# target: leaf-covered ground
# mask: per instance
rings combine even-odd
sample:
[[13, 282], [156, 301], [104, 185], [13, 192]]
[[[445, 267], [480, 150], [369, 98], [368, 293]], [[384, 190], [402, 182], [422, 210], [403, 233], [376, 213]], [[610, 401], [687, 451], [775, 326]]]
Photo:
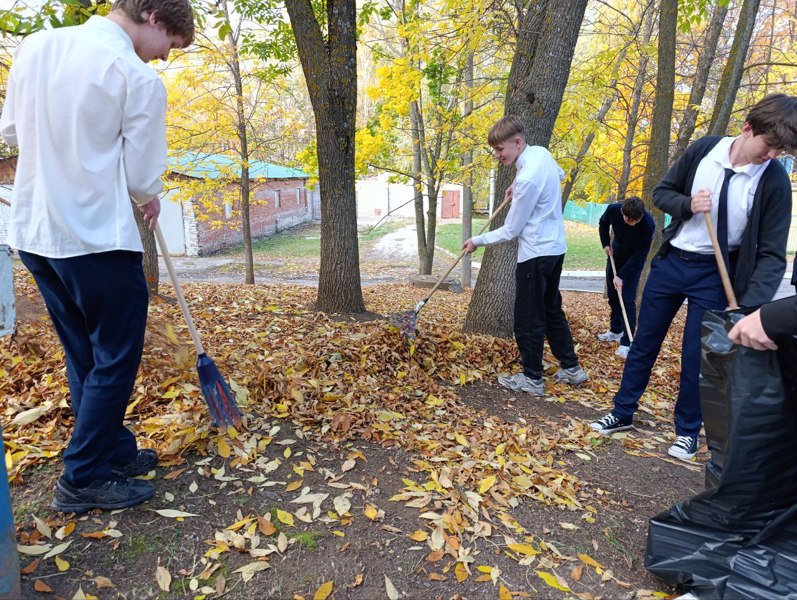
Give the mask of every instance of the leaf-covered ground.
[[197, 386], [189, 338], [176, 305], [166, 300], [152, 305], [145, 354], [127, 417], [144, 445], [158, 450], [162, 461], [153, 476], [157, 496], [144, 506], [114, 514], [62, 515], [49, 508], [52, 487], [60, 472], [58, 456], [72, 429], [62, 352], [32, 284], [21, 270], [15, 281], [21, 322], [17, 336], [0, 340], [0, 405], [27, 598], [470, 598], [662, 598], [672, 591], [646, 573], [642, 562], [647, 518], [701, 489], [701, 465], [670, 460], [665, 453], [672, 434], [671, 406], [677, 383], [679, 336], [667, 339], [634, 432], [605, 439], [590, 431], [586, 423], [608, 410], [621, 373], [622, 361], [594, 337], [607, 326], [606, 303], [595, 294], [565, 293], [565, 301], [580, 358], [593, 379], [578, 389], [548, 381], [546, 399], [525, 398], [494, 385], [496, 374], [518, 369], [514, 342], [459, 332], [470, 294], [439, 293], [421, 313], [415, 347], [383, 318], [411, 308], [422, 294], [407, 285], [383, 285], [363, 290], [374, 319], [332, 318], [312, 311], [315, 289], [294, 286], [186, 285], [186, 292], [205, 345], [233, 388], [246, 415], [246, 429], [219, 431], [211, 426]]

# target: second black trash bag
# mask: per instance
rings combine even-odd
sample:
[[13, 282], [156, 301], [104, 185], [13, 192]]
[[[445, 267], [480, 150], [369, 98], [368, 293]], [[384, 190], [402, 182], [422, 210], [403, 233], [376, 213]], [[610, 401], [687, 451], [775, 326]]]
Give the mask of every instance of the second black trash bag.
[[797, 423], [797, 344], [794, 340], [780, 344], [778, 352], [758, 351], [732, 344], [726, 334], [742, 314], [707, 313], [703, 320], [701, 379], [701, 404], [708, 444], [713, 456], [707, 467], [707, 490], [654, 517], [649, 524], [646, 568], [673, 584], [680, 584], [702, 597], [715, 599], [766, 598], [797, 598]]

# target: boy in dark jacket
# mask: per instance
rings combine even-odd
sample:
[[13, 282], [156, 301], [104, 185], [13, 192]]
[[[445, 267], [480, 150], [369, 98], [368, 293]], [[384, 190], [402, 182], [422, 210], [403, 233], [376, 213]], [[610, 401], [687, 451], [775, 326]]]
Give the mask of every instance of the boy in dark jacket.
[[775, 158], [783, 151], [797, 149], [797, 98], [781, 94], [771, 94], [752, 107], [738, 137], [706, 137], [696, 141], [673, 166], [653, 192], [654, 205], [672, 216], [672, 223], [664, 230], [662, 248], [652, 262], [650, 275], [645, 287], [637, 332], [626, 362], [620, 388], [615, 396], [613, 411], [589, 426], [603, 434], [629, 429], [640, 398], [646, 389], [655, 360], [674, 316], [688, 298], [688, 307], [682, 347], [680, 386], [675, 408], [676, 439], [667, 454], [682, 460], [691, 460], [697, 451], [702, 420], [699, 393], [701, 319], [705, 310], [721, 310], [728, 306], [704, 217], [709, 212], [740, 306], [751, 306], [769, 302], [777, 290], [786, 268], [785, 250], [791, 217], [792, 194], [790, 182], [784, 168]]
[[[636, 326], [636, 294], [640, 276], [649, 252], [655, 229], [655, 223], [652, 216], [645, 210], [642, 200], [636, 196], [631, 196], [620, 202], [609, 204], [599, 222], [599, 233], [602, 246], [607, 256], [606, 273], [608, 302], [610, 307], [610, 330], [597, 336], [600, 341], [615, 342], [620, 340], [620, 346], [615, 353], [625, 359], [630, 349], [630, 338], [633, 334]], [[621, 297], [631, 331], [625, 330], [621, 306]], [[612, 257], [617, 271], [615, 276], [611, 265]]]

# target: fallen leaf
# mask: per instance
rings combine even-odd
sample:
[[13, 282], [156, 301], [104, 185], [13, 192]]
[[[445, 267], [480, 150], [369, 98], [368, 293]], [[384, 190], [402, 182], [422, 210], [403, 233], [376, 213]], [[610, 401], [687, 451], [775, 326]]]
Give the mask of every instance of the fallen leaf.
[[178, 510], [170, 509], [158, 509], [153, 511], [160, 515], [164, 517], [171, 518], [175, 518], [194, 517], [199, 515], [191, 513]]
[[179, 469], [170, 472], [163, 476], [163, 479], [166, 480], [174, 479], [187, 470], [187, 467]]
[[584, 564], [578, 564], [571, 572], [571, 578], [575, 581], [579, 582], [582, 576]]
[[483, 480], [482, 481], [479, 488], [479, 495], [483, 495], [494, 485], [496, 481], [496, 477], [494, 475], [490, 475]]
[[37, 578], [34, 583], [34, 590], [41, 593], [51, 593], [54, 591], [50, 587], [41, 580]]
[[422, 542], [428, 539], [428, 532], [421, 530], [418, 530], [407, 536], [411, 539], [417, 542]]
[[96, 576], [93, 581], [98, 589], [114, 588], [115, 587], [111, 580], [105, 577], [101, 576]]
[[59, 556], [56, 556], [54, 561], [59, 572], [64, 572], [70, 568], [70, 563]]
[[345, 473], [353, 469], [356, 465], [356, 460], [352, 459], [348, 459], [342, 464], [341, 471]]
[[512, 593], [506, 588], [504, 584], [501, 584], [499, 588], [499, 600], [512, 600]]
[[461, 583], [468, 579], [469, 575], [470, 575], [464, 563], [458, 562], [454, 570], [454, 572], [458, 582]]
[[292, 513], [278, 509], [277, 510], [277, 517], [280, 522], [289, 526], [294, 526], [295, 521], [294, 520], [294, 516]]
[[385, 574], [385, 586], [387, 595], [390, 600], [398, 600], [399, 596], [399, 592], [395, 587], [390, 579]]
[[171, 575], [167, 569], [161, 565], [158, 565], [156, 569], [156, 580], [161, 590], [169, 593], [172, 579]]
[[276, 531], [276, 529], [272, 522], [262, 517], [258, 517], [257, 521], [258, 523], [258, 528], [261, 533], [266, 536], [272, 536]]
[[334, 581], [330, 580], [322, 584], [316, 591], [313, 597], [313, 600], [325, 600], [329, 597], [333, 590]]
[[548, 586], [552, 587], [561, 591], [570, 592], [571, 590], [565, 585], [563, 585], [559, 582], [557, 576], [553, 574], [545, 571], [535, 570], [535, 572]]

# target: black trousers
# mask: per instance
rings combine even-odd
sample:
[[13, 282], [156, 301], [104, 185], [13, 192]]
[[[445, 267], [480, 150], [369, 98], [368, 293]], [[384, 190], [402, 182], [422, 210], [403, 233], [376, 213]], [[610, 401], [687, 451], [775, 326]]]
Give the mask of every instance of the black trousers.
[[552, 352], [559, 362], [562, 368], [571, 368], [577, 366], [578, 362], [569, 325], [563, 310], [559, 284], [565, 254], [557, 256], [544, 256], [532, 258], [517, 265], [516, 276], [516, 292], [514, 312], [514, 334], [519, 350], [524, 373], [533, 380], [542, 377], [542, 362], [544, 341], [547, 337]]
[[[630, 338], [623, 319], [619, 295], [613, 284], [614, 276], [610, 262], [607, 258], [606, 273], [608, 303], [610, 307], [610, 331], [614, 333], [622, 333], [621, 345], [630, 346]], [[622, 296], [632, 336], [636, 329], [636, 295], [642, 268], [634, 271], [623, 276]], [[623, 268], [627, 259], [615, 254], [615, 265], [618, 272]]]

